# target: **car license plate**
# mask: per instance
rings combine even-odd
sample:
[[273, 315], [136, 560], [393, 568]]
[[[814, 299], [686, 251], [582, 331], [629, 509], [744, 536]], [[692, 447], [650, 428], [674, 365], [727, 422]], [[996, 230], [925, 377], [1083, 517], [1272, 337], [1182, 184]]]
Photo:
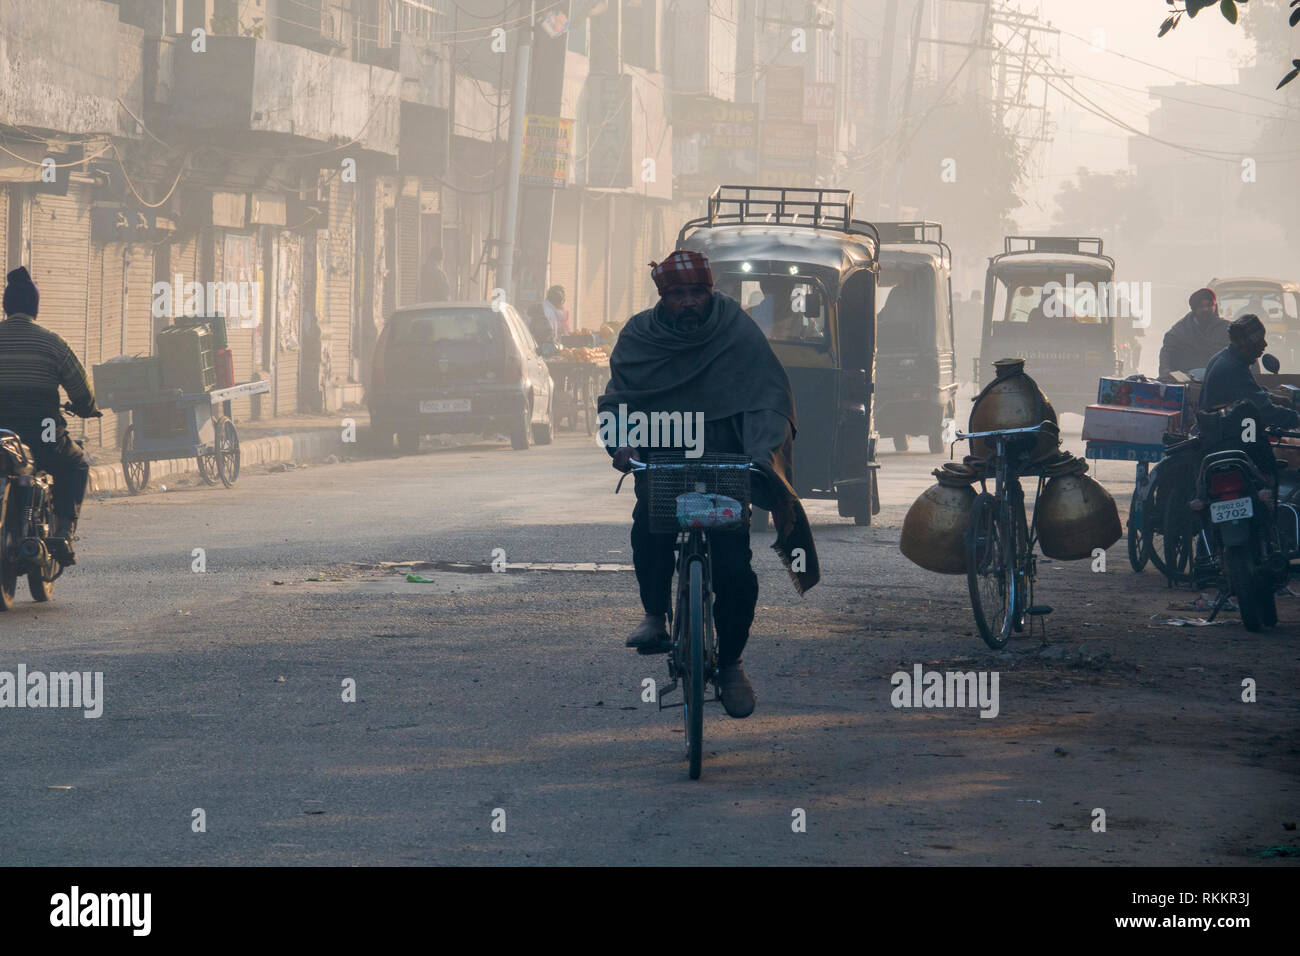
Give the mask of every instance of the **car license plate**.
[[471, 411], [471, 401], [467, 399], [457, 399], [455, 400], [428, 400], [419, 402], [420, 413], [467, 412]]
[[1253, 501], [1248, 497], [1241, 498], [1211, 503], [1211, 515], [1212, 523], [1218, 523], [1249, 518], [1253, 516]]

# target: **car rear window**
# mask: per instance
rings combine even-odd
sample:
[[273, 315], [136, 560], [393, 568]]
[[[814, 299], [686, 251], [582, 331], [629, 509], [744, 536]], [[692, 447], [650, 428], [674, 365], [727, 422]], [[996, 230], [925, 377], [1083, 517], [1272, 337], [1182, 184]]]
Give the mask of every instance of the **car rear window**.
[[398, 348], [433, 346], [458, 350], [462, 348], [483, 354], [501, 354], [505, 352], [509, 333], [502, 316], [488, 309], [448, 310], [396, 315], [392, 321], [391, 344]]

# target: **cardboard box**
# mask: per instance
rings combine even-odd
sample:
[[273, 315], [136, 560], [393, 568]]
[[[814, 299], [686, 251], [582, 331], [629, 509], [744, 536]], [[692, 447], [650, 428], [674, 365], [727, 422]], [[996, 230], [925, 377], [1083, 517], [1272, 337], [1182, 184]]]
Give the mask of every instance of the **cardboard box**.
[[1186, 389], [1184, 385], [1156, 382], [1130, 381], [1118, 378], [1101, 377], [1099, 381], [1097, 404], [1185, 412]]
[[1130, 444], [1151, 445], [1162, 444], [1165, 433], [1177, 433], [1182, 412], [1095, 404], [1086, 407], [1082, 436], [1085, 441], [1117, 442]]
[[1131, 444], [1107, 442], [1088, 442], [1086, 446], [1085, 457], [1089, 459], [1112, 460], [1155, 463], [1163, 457], [1164, 449], [1163, 444]]

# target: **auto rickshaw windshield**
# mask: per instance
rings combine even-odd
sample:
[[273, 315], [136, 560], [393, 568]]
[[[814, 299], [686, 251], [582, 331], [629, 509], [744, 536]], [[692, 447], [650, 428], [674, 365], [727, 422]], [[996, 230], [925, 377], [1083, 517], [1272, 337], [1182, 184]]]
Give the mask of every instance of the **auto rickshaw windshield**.
[[829, 347], [828, 326], [828, 306], [824, 283], [810, 271], [806, 274], [799, 265], [765, 263], [713, 263], [715, 289], [738, 301], [759, 326], [770, 341], [811, 346], [824, 349]]
[[935, 276], [933, 270], [924, 266], [903, 267], [896, 266], [881, 270], [877, 290], [877, 342], [879, 348], [884, 349], [933, 345], [935, 333]]
[[1067, 280], [1055, 275], [1034, 275], [1017, 274], [998, 276], [992, 311], [993, 322], [1042, 324], [1055, 323], [1106, 324], [1112, 320], [1115, 283], [1071, 276]]

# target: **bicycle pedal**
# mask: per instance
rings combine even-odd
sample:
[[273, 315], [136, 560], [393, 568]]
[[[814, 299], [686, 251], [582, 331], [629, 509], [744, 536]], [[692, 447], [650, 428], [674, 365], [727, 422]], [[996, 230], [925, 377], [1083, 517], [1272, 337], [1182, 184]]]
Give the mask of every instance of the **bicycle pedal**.
[[1026, 614], [1033, 616], [1041, 616], [1053, 613], [1054, 608], [1047, 605], [1033, 605], [1028, 608]]

